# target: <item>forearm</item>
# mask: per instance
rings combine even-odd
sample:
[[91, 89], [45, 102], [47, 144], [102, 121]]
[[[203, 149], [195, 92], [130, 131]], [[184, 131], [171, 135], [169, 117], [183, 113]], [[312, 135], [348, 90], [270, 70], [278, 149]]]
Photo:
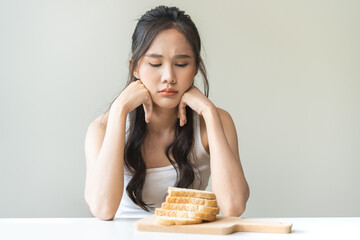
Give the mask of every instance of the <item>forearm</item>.
[[95, 163], [90, 171], [88, 181], [86, 184], [86, 192], [87, 200], [93, 213], [94, 213], [100, 216], [108, 216], [115, 213], [120, 203], [123, 194], [124, 176], [124, 151], [126, 122], [126, 111], [122, 111], [122, 109], [118, 107], [113, 107], [110, 111], [106, 128], [106, 132], [101, 149]]
[[224, 215], [241, 215], [245, 208], [249, 193], [248, 187], [242, 168], [240, 161], [236, 155], [233, 152], [226, 137], [219, 114], [215, 106], [207, 107], [207, 109], [203, 114], [206, 124], [210, 153], [210, 162], [212, 182], [212, 191], [216, 194], [219, 206]]

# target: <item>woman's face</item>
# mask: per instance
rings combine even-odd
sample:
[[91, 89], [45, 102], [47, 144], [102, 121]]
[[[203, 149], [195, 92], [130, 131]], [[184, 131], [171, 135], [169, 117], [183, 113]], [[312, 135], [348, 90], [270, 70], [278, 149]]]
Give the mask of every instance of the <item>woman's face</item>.
[[141, 80], [150, 93], [154, 105], [169, 109], [177, 107], [183, 94], [193, 85], [194, 78], [197, 73], [197, 68], [195, 64], [195, 58], [190, 44], [182, 33], [175, 29], [170, 29], [162, 31], [158, 34], [143, 57], [139, 60], [138, 65], [134, 72], [135, 77]]

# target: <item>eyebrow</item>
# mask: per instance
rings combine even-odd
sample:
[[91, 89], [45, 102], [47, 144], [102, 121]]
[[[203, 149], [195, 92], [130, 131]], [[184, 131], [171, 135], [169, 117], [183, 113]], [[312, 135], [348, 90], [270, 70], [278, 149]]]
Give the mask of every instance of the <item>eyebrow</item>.
[[[163, 56], [158, 54], [147, 54], [144, 56], [148, 57], [157, 58], [163, 58]], [[178, 59], [187, 58], [191, 58], [191, 56], [184, 54], [180, 55], [177, 55], [173, 58]]]

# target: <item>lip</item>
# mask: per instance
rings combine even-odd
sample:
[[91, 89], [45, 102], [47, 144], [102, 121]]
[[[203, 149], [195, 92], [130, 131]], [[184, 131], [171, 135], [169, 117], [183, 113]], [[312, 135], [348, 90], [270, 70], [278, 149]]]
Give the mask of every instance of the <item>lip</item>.
[[173, 88], [165, 88], [159, 91], [162, 92], [176, 92], [177, 94], [177, 91]]
[[165, 88], [161, 90], [160, 89], [159, 93], [164, 96], [172, 96], [177, 94], [179, 92], [177, 91], [173, 88]]

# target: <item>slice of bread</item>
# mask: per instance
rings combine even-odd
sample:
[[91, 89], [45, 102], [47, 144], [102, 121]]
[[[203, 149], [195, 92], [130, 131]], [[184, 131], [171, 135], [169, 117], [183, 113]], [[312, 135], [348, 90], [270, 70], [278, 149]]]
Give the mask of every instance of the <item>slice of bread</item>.
[[164, 216], [156, 216], [156, 219], [157, 223], [164, 225], [182, 225], [197, 224], [202, 222], [203, 221], [199, 219], [185, 218], [172, 217]]
[[208, 199], [212, 200], [216, 199], [216, 197], [214, 193], [212, 192], [202, 190], [190, 189], [181, 188], [173, 187], [169, 187], [168, 189], [168, 193], [170, 197], [193, 197], [197, 198]]
[[181, 218], [185, 218], [196, 219], [200, 220], [213, 221], [216, 219], [216, 215], [205, 213], [196, 211], [192, 211], [172, 210], [162, 209], [160, 208], [156, 208], [155, 211], [155, 215], [160, 216], [164, 216]]
[[200, 223], [203, 221], [214, 221], [216, 217], [220, 210], [218, 206], [215, 194], [212, 192], [200, 190], [172, 187], [168, 187], [168, 195], [166, 198], [166, 202], [163, 202], [161, 208], [156, 208], [155, 211], [156, 219], [157, 223], [164, 225], [176, 225], [195, 224]]
[[203, 205], [190, 204], [172, 203], [163, 202], [161, 207], [162, 209], [173, 210], [195, 211], [216, 215], [219, 213], [219, 207], [211, 207]]
[[177, 203], [190, 204], [203, 205], [211, 207], [218, 207], [217, 201], [215, 200], [211, 200], [198, 198], [186, 197], [173, 197], [167, 196], [166, 198], [166, 202], [169, 203]]

